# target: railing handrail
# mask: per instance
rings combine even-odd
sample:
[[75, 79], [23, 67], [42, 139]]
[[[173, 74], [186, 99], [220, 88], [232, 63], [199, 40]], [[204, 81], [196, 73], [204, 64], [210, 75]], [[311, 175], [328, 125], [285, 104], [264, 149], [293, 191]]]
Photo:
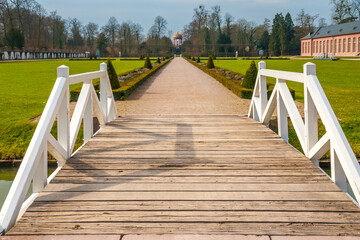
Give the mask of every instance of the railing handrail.
[[[288, 141], [288, 115], [289, 115], [305, 155], [310, 159], [319, 167], [319, 159], [330, 150], [331, 160], [331, 179], [345, 192], [347, 192], [347, 181], [351, 187], [356, 201], [360, 203], [360, 166], [326, 96], [316, 75], [316, 65], [311, 63], [304, 64], [304, 73], [297, 73], [265, 69], [267, 64], [263, 61], [259, 63], [259, 69], [248, 115], [249, 117], [268, 125], [275, 108], [277, 108], [278, 134], [286, 141]], [[286, 84], [287, 80], [304, 83], [304, 111], [305, 123], [298, 110]], [[269, 100], [267, 97], [267, 86], [266, 77], [272, 77], [276, 78], [276, 83]], [[318, 131], [318, 115], [325, 126], [326, 133], [319, 140]]]
[[[100, 66], [100, 71], [91, 72], [69, 76], [69, 68], [65, 66], [58, 67], [58, 77], [56, 81], [28, 148], [11, 187], [0, 213], [0, 235], [11, 228], [26, 209], [72, 155], [75, 143], [82, 121], [84, 121], [84, 144], [93, 137], [93, 108], [101, 126], [103, 126], [117, 117], [117, 111], [107, 71], [107, 65], [103, 62]], [[69, 96], [69, 84], [83, 83], [82, 89], [71, 120], [70, 121]], [[58, 161], [58, 169], [48, 179], [47, 172], [47, 159], [48, 151]], [[92, 84], [92, 79], [100, 78], [100, 101]], [[57, 121], [58, 135], [56, 140], [50, 132], [57, 116]], [[25, 201], [26, 195], [33, 179], [33, 194]]]

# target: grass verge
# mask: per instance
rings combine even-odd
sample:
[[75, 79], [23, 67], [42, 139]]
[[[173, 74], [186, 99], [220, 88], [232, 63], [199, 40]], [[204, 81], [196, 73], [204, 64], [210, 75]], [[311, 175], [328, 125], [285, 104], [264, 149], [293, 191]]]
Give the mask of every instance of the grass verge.
[[[317, 65], [317, 76], [337, 117], [344, 132], [356, 156], [360, 158], [360, 98], [360, 61], [341, 61], [319, 60], [310, 60]], [[265, 61], [268, 69], [272, 69], [295, 72], [303, 72], [303, 65], [310, 61], [297, 59], [295, 60], [277, 60]], [[245, 73], [251, 62], [250, 60], [224, 61], [218, 60], [214, 60], [215, 66], [230, 70], [241, 74]], [[303, 103], [303, 84], [292, 82], [287, 82], [288, 86], [296, 91], [296, 100]], [[267, 82], [275, 83], [275, 80], [269, 78]], [[325, 131], [320, 125], [319, 132]]]
[[[18, 159], [22, 158], [26, 150], [34, 132], [37, 124], [29, 121], [40, 115], [44, 108], [51, 91], [55, 83], [57, 67], [64, 65], [70, 67], [70, 74], [75, 74], [99, 70], [101, 61], [80, 61], [58, 60], [50, 61], [5, 62], [0, 63], [0, 137], [0, 159]], [[120, 74], [142, 67], [144, 63], [143, 59], [142, 61], [113, 61], [113, 64], [118, 74]], [[71, 85], [71, 90], [78, 88], [82, 85]]]

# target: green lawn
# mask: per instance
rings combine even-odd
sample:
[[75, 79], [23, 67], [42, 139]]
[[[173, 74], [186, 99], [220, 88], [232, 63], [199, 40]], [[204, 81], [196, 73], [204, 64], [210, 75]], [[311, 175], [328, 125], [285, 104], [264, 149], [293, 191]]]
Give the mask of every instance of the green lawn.
[[[99, 70], [101, 61], [81, 61], [56, 60], [52, 61], [14, 62], [4, 62], [0, 63], [0, 134], [0, 159], [13, 159], [22, 157], [30, 141], [36, 124], [29, 124], [30, 120], [41, 114], [55, 82], [57, 76], [56, 74], [58, 66], [65, 65], [70, 68], [70, 74], [75, 74]], [[143, 66], [145, 61], [125, 61], [115, 60], [113, 64], [118, 74], [121, 74]]]
[[[303, 72], [303, 64], [304, 64], [310, 61], [317, 65], [317, 76], [324, 90], [335, 113], [338, 118], [345, 133], [356, 155], [360, 158], [360, 73], [360, 61], [341, 61], [317, 60], [268, 60], [266, 63], [268, 69], [283, 70], [297, 72]], [[231, 70], [232, 71], [244, 74], [249, 66], [251, 61], [252, 60], [223, 61], [219, 60], [214, 60], [215, 66]], [[291, 88], [296, 90], [297, 101], [303, 102], [303, 84], [299, 84], [290, 82], [288, 84]]]

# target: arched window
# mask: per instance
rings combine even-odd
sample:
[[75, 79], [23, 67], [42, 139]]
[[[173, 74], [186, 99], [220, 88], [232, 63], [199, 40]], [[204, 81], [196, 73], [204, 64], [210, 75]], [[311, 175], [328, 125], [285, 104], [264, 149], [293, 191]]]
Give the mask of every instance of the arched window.
[[354, 36], [353, 41], [353, 52], [356, 52], [356, 39]]
[[341, 39], [339, 39], [338, 51], [340, 54], [341, 50]]
[[346, 38], [344, 38], [343, 41], [343, 51], [345, 54], [346, 50]]
[[351, 38], [348, 38], [348, 51], [346, 52], [351, 52]]
[[330, 53], [333, 53], [333, 40], [331, 40], [330, 43]]
[[329, 51], [329, 40], [327, 40], [326, 43], [326, 53], [330, 52]]
[[337, 53], [337, 39], [335, 39], [334, 44], [334, 52]]

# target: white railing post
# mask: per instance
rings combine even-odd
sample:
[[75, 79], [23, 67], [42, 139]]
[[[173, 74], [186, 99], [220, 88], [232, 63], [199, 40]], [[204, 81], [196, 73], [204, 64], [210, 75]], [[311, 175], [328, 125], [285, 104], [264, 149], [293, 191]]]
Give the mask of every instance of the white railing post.
[[[107, 105], [108, 105], [107, 101], [108, 97], [107, 90], [107, 77], [105, 76], [100, 78], [100, 100], [102, 111], [103, 109], [104, 117], [104, 118], [106, 122], [108, 118], [107, 115], [107, 109], [108, 109]], [[100, 65], [100, 69], [101, 71], [105, 71], [107, 75], [107, 64], [105, 63], [101, 63]]]
[[[259, 75], [259, 91], [260, 105], [260, 109], [258, 109], [260, 113], [260, 119], [262, 119], [267, 105], [267, 77], [260, 74]], [[266, 62], [262, 61], [258, 63], [259, 73], [261, 70], [262, 69], [266, 69]]]
[[[312, 75], [316, 75], [316, 65], [312, 63], [308, 63], [304, 65], [304, 100], [305, 134], [305, 155], [309, 157], [309, 153], [312, 148], [318, 141], [318, 120], [317, 109], [308, 89], [307, 78], [307, 76]], [[319, 167], [319, 163], [318, 159], [313, 159], [314, 164]]]
[[[83, 124], [84, 132], [84, 141], [85, 143], [89, 141], [92, 138], [93, 134], [93, 103], [92, 94], [89, 94], [89, 98], [85, 109], [84, 116], [84, 126]], [[90, 82], [91, 84], [91, 81]]]
[[333, 145], [334, 144], [330, 142], [331, 148], [330, 146], [331, 164], [331, 177], [334, 182], [345, 192], [347, 192], [347, 180], [346, 175], [342, 167], [337, 154]]
[[[63, 147], [67, 154], [67, 159], [70, 158], [71, 154], [70, 149], [70, 122], [69, 91], [69, 80], [68, 82], [69, 74], [69, 67], [63, 65], [63, 66], [58, 67], [57, 71], [57, 75], [58, 77], [62, 77], [67, 79], [67, 83], [65, 87], [65, 92], [64, 97], [60, 105], [58, 114], [57, 133], [58, 137], [58, 141], [62, 147]], [[59, 167], [65, 163], [58, 163]]]
[[[287, 142], [288, 142], [288, 119], [286, 107], [284, 103], [283, 99], [280, 93], [280, 91], [277, 91], [277, 111], [278, 131], [278, 135], [282, 138]], [[277, 84], [280, 83], [285, 83], [285, 80], [279, 79], [277, 79]]]
[[34, 175], [33, 181], [32, 192], [35, 193], [40, 193], [44, 188], [47, 184], [48, 164], [48, 157], [47, 144], [45, 143], [44, 142], [43, 151], [40, 155], [40, 157], [39, 162]]

